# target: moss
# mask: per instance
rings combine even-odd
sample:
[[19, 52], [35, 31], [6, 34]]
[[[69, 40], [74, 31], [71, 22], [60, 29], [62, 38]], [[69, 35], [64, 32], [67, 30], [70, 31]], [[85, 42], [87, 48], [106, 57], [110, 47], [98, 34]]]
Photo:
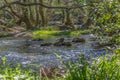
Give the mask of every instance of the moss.
[[7, 32], [0, 32], [0, 37], [5, 37], [9, 36], [9, 33]]
[[89, 33], [91, 31], [89, 30], [68, 30], [64, 31], [56, 30], [35, 30], [37, 31], [32, 31], [33, 35], [33, 38], [42, 38], [40, 37], [45, 38], [52, 37], [64, 35], [76, 35], [80, 34]]

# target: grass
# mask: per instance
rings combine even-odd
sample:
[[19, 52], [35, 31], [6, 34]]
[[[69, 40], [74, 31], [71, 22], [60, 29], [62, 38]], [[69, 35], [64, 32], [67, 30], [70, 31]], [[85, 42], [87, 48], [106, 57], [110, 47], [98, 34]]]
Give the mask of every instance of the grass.
[[91, 31], [89, 30], [68, 30], [64, 31], [56, 30], [37, 30], [32, 32], [33, 34], [33, 38], [41, 38], [42, 37], [43, 38], [52, 37], [64, 35], [76, 35], [88, 33]]
[[20, 69], [20, 65], [15, 66], [17, 67], [12, 68], [9, 66], [12, 66], [5, 63], [6, 59], [6, 58], [3, 57], [2, 60], [3, 62], [1, 63], [0, 70], [0, 80], [40, 80], [41, 77], [41, 80], [120, 80], [120, 50], [119, 48], [115, 50], [113, 55], [110, 55], [102, 56], [98, 58], [93, 59], [90, 63], [90, 61], [86, 61], [83, 54], [82, 56], [81, 54], [80, 60], [79, 58], [78, 62], [74, 63], [68, 62], [68, 65], [65, 66], [66, 71], [67, 71], [64, 75], [63, 77], [58, 77], [56, 76], [52, 79], [46, 78], [39, 76], [39, 72], [34, 72], [33, 70], [29, 69]]

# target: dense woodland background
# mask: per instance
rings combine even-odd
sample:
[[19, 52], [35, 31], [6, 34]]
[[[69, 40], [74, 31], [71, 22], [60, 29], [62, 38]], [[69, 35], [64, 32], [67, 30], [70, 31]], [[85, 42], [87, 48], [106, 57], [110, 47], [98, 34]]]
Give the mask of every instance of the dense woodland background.
[[[2, 8], [1, 13], [1, 23], [5, 24], [5, 22], [9, 24], [9, 21], [14, 24], [21, 25], [21, 23], [24, 23], [27, 29], [36, 28], [40, 27], [41, 26], [46, 26], [50, 24], [50, 22], [55, 21], [57, 22], [58, 20], [58, 24], [62, 24], [67, 26], [71, 26], [71, 28], [75, 28], [73, 26], [73, 24], [78, 24], [82, 25], [87, 23], [88, 18], [89, 14], [88, 10], [89, 10], [88, 4], [92, 5], [92, 3], [90, 0], [87, 5], [86, 2], [87, 1], [80, 1], [79, 3], [79, 0], [21, 0], [17, 1], [11, 0], [1, 0], [1, 6], [4, 5], [6, 5], [0, 8]], [[8, 20], [7, 22], [5, 21]], [[98, 4], [97, 2], [96, 4]]]

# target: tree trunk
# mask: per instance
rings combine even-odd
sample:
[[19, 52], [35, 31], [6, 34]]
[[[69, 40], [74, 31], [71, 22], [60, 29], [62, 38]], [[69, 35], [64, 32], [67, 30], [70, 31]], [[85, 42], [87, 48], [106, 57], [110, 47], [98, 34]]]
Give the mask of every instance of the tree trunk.
[[[29, 14], [29, 18], [31, 23], [34, 23], [35, 22], [33, 14], [34, 14], [32, 11], [32, 7], [30, 6], [28, 6]], [[30, 0], [29, 1], [30, 3]]]
[[70, 9], [66, 9], [65, 12], [65, 23], [66, 27], [71, 28], [69, 29], [74, 29], [74, 26], [71, 20], [70, 15]]
[[[36, 17], [35, 26], [38, 26], [39, 24], [39, 15], [38, 10], [38, 6], [36, 4], [35, 9]], [[35, 3], [37, 3], [37, 0], [34, 0]]]
[[[41, 18], [41, 25], [44, 26], [46, 25], [45, 15], [44, 14], [44, 10], [42, 6], [40, 6], [39, 9], [40, 14]], [[43, 4], [43, 0], [39, 0], [41, 4]]]
[[[25, 7], [22, 8], [23, 13], [21, 19], [21, 21], [25, 23], [26, 25], [26, 29], [32, 29], [33, 27], [28, 17], [28, 9]], [[26, 1], [27, 0], [23, 0], [24, 4]]]

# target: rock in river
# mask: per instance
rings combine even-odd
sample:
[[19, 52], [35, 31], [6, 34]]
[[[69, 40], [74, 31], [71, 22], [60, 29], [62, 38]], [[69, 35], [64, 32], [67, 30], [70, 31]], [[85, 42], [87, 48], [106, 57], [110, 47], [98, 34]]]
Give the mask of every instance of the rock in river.
[[53, 44], [51, 43], [42, 43], [41, 46], [51, 46]]
[[36, 39], [32, 39], [32, 41], [43, 41], [43, 39], [39, 38], [34, 38]]
[[83, 38], [73, 38], [72, 42], [76, 43], [81, 42], [85, 42], [85, 39]]
[[71, 42], [64, 42], [64, 38], [60, 38], [60, 39], [52, 45], [57, 46], [68, 46], [66, 47], [72, 46]]
[[114, 43], [105, 42], [101, 42], [95, 41], [97, 42], [92, 43], [91, 46], [96, 49], [105, 47], [106, 46], [112, 46], [113, 44]]

